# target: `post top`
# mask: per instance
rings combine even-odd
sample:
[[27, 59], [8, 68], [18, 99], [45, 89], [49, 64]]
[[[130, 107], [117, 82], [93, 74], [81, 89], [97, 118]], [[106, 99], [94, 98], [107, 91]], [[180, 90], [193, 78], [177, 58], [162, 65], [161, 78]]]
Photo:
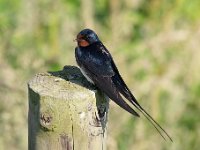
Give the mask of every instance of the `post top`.
[[[69, 96], [72, 98], [80, 98], [87, 97], [89, 93], [89, 95], [93, 95], [95, 94], [94, 92], [95, 88], [92, 84], [88, 82], [77, 67], [73, 66], [64, 66], [63, 70], [54, 72], [43, 73], [39, 73], [34, 76], [28, 83], [28, 87], [32, 89], [34, 92], [39, 93], [39, 94], [44, 96], [46, 95], [51, 96], [57, 98], [64, 98], [69, 99]], [[70, 91], [70, 95], [66, 95], [67, 91]]]

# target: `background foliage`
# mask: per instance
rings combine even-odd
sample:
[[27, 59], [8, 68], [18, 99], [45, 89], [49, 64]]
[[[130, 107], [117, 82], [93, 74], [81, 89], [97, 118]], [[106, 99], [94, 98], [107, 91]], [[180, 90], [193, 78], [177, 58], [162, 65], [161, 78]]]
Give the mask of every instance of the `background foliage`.
[[142, 118], [138, 119], [134, 118], [130, 115], [111, 102], [108, 139], [108, 150], [145, 150], [149, 149], [160, 150], [198, 150], [200, 146], [200, 73], [200, 0], [109, 0], [56, 0], [0, 0], [0, 113], [0, 150], [6, 149], [13, 150], [18, 149], [23, 150], [27, 149], [27, 113], [28, 109], [27, 96], [27, 82], [34, 74], [49, 70], [53, 71], [60, 70], [65, 65], [76, 65], [74, 57], [74, 48], [76, 45], [73, 40], [78, 32], [84, 28], [91, 28], [95, 30], [112, 54], [116, 62], [123, 77], [142, 105], [169, 133], [173, 137], [174, 143], [167, 142], [163, 141], [159, 135], [146, 120]]

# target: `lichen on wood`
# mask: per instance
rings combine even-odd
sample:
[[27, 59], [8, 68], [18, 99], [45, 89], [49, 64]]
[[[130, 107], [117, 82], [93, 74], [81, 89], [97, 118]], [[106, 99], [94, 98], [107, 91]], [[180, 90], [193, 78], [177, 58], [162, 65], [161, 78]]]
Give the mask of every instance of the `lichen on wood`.
[[28, 82], [29, 100], [29, 118], [28, 122], [29, 126], [29, 150], [98, 150], [106, 150], [106, 127], [108, 108], [108, 98], [100, 91], [86, 80], [77, 67], [71, 66], [65, 66], [63, 70], [61, 71], [45, 73], [40, 73], [36, 75]]

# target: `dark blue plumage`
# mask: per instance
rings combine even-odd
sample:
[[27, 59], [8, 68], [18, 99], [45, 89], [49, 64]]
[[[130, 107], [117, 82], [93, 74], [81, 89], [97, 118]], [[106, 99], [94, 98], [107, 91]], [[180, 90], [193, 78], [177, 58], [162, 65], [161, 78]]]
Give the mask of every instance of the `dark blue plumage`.
[[99, 39], [95, 32], [89, 29], [84, 29], [77, 35], [77, 39], [78, 47], [76, 47], [75, 52], [76, 61], [85, 77], [91, 82], [94, 84], [102, 91], [111, 99], [121, 107], [130, 113], [138, 117], [139, 117], [139, 114], [124, 101], [121, 95], [122, 95], [136, 107], [151, 123], [164, 139], [165, 139], [164, 133], [172, 142], [171, 138], [164, 129], [145, 111], [137, 101], [123, 80], [116, 66], [110, 53], [109, 52]]

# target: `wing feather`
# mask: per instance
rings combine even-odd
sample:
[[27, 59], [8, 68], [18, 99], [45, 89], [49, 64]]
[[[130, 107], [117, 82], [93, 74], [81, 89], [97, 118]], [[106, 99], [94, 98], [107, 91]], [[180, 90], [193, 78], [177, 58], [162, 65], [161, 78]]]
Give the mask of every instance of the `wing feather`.
[[[150, 122], [163, 138], [165, 139], [165, 138], [162, 132], [172, 141], [171, 137], [168, 134], [153, 118], [149, 115], [137, 101], [125, 83], [120, 75], [118, 70], [112, 58], [112, 57], [108, 51], [103, 45], [101, 42], [100, 42], [87, 47], [87, 49], [82, 48], [80, 49], [76, 49], [76, 58], [78, 63], [80, 67], [84, 69], [89, 77], [94, 82], [96, 86], [100, 89], [111, 99], [121, 107], [130, 113], [136, 116], [140, 115], [128, 105], [123, 99], [120, 94], [121, 94], [135, 106]], [[81, 54], [84, 53], [84, 55]]]
[[90, 75], [91, 78], [97, 87], [100, 89], [111, 99], [118, 105], [122, 108], [129, 112], [130, 113], [138, 117], [139, 117], [139, 114], [130, 107], [123, 99], [119, 93], [119, 92], [113, 82], [111, 78], [112, 77], [105, 76], [107, 77], [92, 75], [92, 76]]

